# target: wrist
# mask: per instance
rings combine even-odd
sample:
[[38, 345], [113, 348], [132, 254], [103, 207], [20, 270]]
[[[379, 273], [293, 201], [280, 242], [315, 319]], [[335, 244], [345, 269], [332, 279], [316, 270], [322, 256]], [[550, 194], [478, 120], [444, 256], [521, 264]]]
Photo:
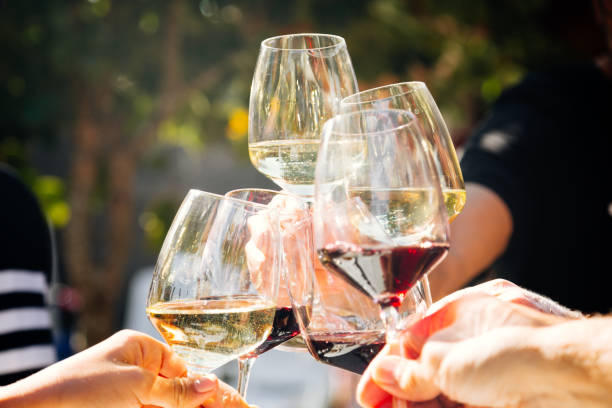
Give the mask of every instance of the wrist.
[[61, 403], [60, 392], [60, 384], [56, 380], [56, 376], [51, 368], [47, 368], [14, 383], [0, 388], [0, 406], [3, 408], [40, 408], [53, 406], [55, 408], [70, 408]]

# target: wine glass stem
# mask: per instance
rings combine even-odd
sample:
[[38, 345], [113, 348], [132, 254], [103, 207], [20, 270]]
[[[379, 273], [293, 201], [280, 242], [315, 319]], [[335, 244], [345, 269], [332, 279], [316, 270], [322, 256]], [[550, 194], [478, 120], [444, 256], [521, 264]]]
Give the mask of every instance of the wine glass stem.
[[242, 397], [246, 399], [246, 395], [248, 384], [251, 368], [255, 360], [255, 357], [248, 357], [244, 358], [238, 358], [238, 366], [239, 368], [237, 390]]
[[431, 294], [430, 285], [427, 274], [426, 275], [422, 277], [421, 281], [425, 297], [425, 301], [428, 309], [432, 304], [432, 298]]
[[[393, 306], [381, 306], [381, 316], [384, 322], [386, 330], [386, 340], [387, 344], [388, 344], [397, 339], [399, 335], [399, 329], [400, 315], [397, 309]], [[408, 405], [406, 401], [399, 399], [394, 397], [392, 401], [392, 408], [408, 408]]]
[[381, 306], [381, 317], [384, 323], [386, 331], [386, 339], [388, 343], [396, 339], [399, 333], [398, 330], [400, 320], [400, 316], [398, 310], [393, 306]]

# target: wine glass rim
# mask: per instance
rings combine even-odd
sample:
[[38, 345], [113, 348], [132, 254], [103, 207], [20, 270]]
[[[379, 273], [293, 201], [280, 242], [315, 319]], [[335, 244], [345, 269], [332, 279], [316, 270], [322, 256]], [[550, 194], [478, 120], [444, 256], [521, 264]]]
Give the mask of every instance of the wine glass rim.
[[[327, 121], [325, 126], [332, 126], [332, 128], [329, 133], [342, 136], [352, 136], [367, 137], [391, 133], [405, 128], [414, 126], [417, 122], [416, 117], [413, 113], [407, 110], [397, 109], [367, 109], [362, 110], [338, 114]], [[360, 132], [342, 132], [333, 130], [333, 126], [334, 122], [341, 120], [348, 117], [357, 115], [362, 116], [365, 114], [373, 114], [379, 112], [377, 113], [386, 112], [401, 114], [409, 118], [409, 120], [405, 123], [386, 129], [374, 131]]]
[[[349, 105], [358, 105], [365, 102], [382, 101], [418, 91], [412, 88], [418, 88], [418, 90], [426, 89], [428, 88], [425, 83], [421, 81], [405, 81], [407, 82], [402, 82], [383, 85], [362, 91], [349, 95], [341, 100], [340, 104]], [[358, 98], [384, 89], [389, 89], [403, 86], [407, 86], [411, 88], [402, 92], [398, 94], [373, 99], [361, 100]], [[357, 99], [356, 101], [352, 101], [352, 99]]]
[[[344, 46], [346, 43], [343, 37], [336, 35], [332, 34], [316, 33], [294, 33], [292, 34], [288, 34], [280, 35], [272, 37], [265, 39], [261, 42], [261, 47], [276, 51], [289, 51], [300, 52], [321, 50], [330, 49], [338, 47]], [[336, 41], [334, 44], [326, 46], [309, 48], [292, 48], [276, 47], [268, 44], [281, 38], [290, 38], [309, 37], [307, 36], [316, 37], [324, 37], [332, 39]]]
[[[261, 209], [270, 209], [266, 205], [250, 201], [227, 196], [213, 193], [197, 189], [192, 188], [187, 192], [187, 197], [194, 195], [203, 196], [209, 196], [220, 201], [225, 200], [229, 202], [234, 202], [241, 205], [247, 205]], [[276, 209], [273, 210], [277, 211]]]
[[246, 188], [241, 188], [233, 189], [227, 192], [226, 195], [228, 194], [240, 192], [253, 191], [267, 192], [270, 193], [284, 195], [296, 198], [300, 200], [305, 202], [305, 200], [301, 197], [297, 195], [287, 191], [279, 190], [274, 190], [266, 188], [262, 188], [252, 187], [254, 188], [244, 187]]
[[[282, 195], [297, 199], [298, 201], [306, 206], [308, 202], [302, 197], [296, 194], [291, 193], [291, 192], [275, 190], [263, 188], [250, 188], [240, 188], [231, 190], [226, 193], [226, 197], [229, 194], [234, 193], [251, 191], [256, 192], [261, 192], [272, 193], [278, 195]], [[282, 214], [284, 212], [281, 208], [277, 210]], [[251, 201], [245, 200], [248, 202], [253, 202]], [[232, 198], [234, 197], [229, 197]]]

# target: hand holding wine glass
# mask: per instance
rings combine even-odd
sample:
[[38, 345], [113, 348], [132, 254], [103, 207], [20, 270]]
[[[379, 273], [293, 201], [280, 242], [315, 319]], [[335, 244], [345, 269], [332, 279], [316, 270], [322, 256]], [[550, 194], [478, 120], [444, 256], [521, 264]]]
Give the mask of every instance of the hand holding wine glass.
[[[206, 374], [226, 363], [253, 350], [263, 343], [271, 332], [275, 313], [281, 263], [279, 226], [277, 212], [262, 205], [191, 189], [180, 207], [167, 235], [159, 255], [152, 280], [147, 303], [147, 313], [152, 323], [171, 347], [184, 361], [190, 374]], [[262, 269], [255, 280], [247, 267], [246, 246], [250, 238], [248, 223], [250, 219], [264, 210], [270, 226], [260, 238], [269, 249], [266, 255], [271, 261], [266, 269]]]

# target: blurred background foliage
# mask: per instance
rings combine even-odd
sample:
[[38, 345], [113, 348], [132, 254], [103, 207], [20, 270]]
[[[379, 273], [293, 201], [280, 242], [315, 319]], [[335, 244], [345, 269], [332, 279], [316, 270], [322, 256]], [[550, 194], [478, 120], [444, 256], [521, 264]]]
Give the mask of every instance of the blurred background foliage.
[[[0, 160], [16, 167], [38, 196], [57, 233], [63, 279], [84, 293], [85, 301], [80, 327], [91, 343], [105, 336], [118, 324], [113, 312], [104, 324], [97, 317], [101, 309], [113, 311], [129, 273], [141, 266], [153, 263], [172, 218], [186, 190], [170, 193], [153, 176], [149, 190], [139, 188], [142, 173], [163, 176], [177, 163], [169, 158], [179, 150], [184, 160], [202, 161], [214, 146], [230, 152], [231, 161], [243, 166], [248, 162], [247, 143], [248, 100], [250, 84], [260, 42], [267, 37], [292, 32], [329, 32], [345, 37], [361, 89], [392, 82], [414, 80], [426, 82], [443, 113], [458, 148], [503, 89], [519, 80], [525, 73], [564, 60], [586, 58], [596, 51], [597, 43], [591, 41], [588, 1], [532, 0], [511, 1], [459, 0], [52, 0], [0, 1], [0, 44], [2, 55], [0, 67]], [[206, 189], [206, 166], [197, 187]]]

